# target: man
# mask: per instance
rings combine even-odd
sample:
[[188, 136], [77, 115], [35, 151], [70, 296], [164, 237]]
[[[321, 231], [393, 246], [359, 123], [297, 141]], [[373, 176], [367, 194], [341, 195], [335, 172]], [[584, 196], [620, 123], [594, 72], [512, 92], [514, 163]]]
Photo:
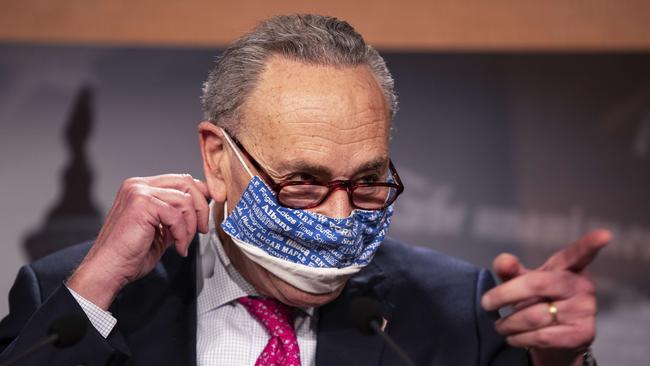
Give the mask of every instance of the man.
[[[348, 23], [329, 17], [306, 15], [271, 18], [227, 48], [205, 83], [203, 102], [206, 120], [197, 126], [206, 182], [179, 173], [125, 180], [94, 244], [73, 247], [22, 268], [10, 295], [11, 311], [0, 326], [4, 360], [18, 354], [45, 336], [47, 325], [63, 314], [81, 314], [89, 320], [88, 334], [77, 344], [62, 350], [45, 349], [25, 359], [28, 364], [223, 365], [272, 364], [301, 365], [391, 365], [403, 362], [378, 336], [361, 334], [348, 319], [350, 305], [358, 296], [376, 299], [383, 319], [382, 327], [417, 365], [579, 365], [595, 334], [595, 287], [584, 270], [610, 238], [609, 233], [597, 230], [552, 256], [540, 269], [529, 270], [507, 253], [496, 258], [493, 268], [505, 282], [496, 288], [489, 273], [433, 251], [406, 246], [385, 237], [395, 200], [404, 189], [389, 154], [390, 124], [397, 105], [391, 76], [382, 59]], [[512, 314], [497, 321], [496, 309], [513, 305]]]

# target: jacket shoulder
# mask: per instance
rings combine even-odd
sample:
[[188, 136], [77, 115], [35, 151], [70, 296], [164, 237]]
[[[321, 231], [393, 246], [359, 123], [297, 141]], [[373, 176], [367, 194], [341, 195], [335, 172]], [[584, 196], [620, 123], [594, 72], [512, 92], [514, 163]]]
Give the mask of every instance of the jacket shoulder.
[[452, 285], [469, 280], [473, 282], [482, 268], [476, 266], [463, 260], [448, 255], [433, 249], [410, 245], [388, 238], [383, 243], [375, 258], [386, 276], [417, 283], [428, 283], [432, 285]]
[[68, 247], [48, 255], [33, 262], [28, 265], [33, 271], [38, 280], [40, 289], [44, 294], [48, 294], [55, 290], [58, 286], [70, 276], [85, 256], [93, 242], [86, 242]]
[[421, 304], [423, 310], [427, 307], [437, 309], [442, 314], [457, 315], [464, 312], [467, 321], [472, 321], [476, 304], [480, 294], [493, 286], [494, 282], [491, 275], [488, 271], [460, 259], [449, 256], [433, 249], [404, 244], [394, 240], [389, 239], [382, 244], [382, 250], [377, 252], [377, 265], [386, 281], [392, 297], [396, 303], [408, 302]]

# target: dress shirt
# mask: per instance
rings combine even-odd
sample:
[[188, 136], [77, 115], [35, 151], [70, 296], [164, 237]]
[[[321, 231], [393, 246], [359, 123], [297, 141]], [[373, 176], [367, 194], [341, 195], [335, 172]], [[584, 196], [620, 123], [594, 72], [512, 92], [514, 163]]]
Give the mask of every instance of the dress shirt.
[[[197, 262], [197, 366], [238, 365], [253, 365], [267, 344], [270, 337], [263, 325], [249, 314], [245, 307], [237, 302], [238, 298], [257, 294], [256, 290], [237, 272], [225, 252], [216, 231], [213, 213], [215, 204], [211, 204], [208, 234], [199, 234], [199, 246]], [[296, 309], [294, 326], [300, 350], [301, 362], [303, 366], [315, 366], [317, 332], [317, 312], [315, 308]], [[102, 336], [107, 337], [117, 322], [111, 313], [100, 308], [72, 290], [67, 288], [80, 305], [92, 324]]]
[[109, 312], [101, 308], [69, 288], [68, 289], [74, 298], [75, 298], [95, 329], [105, 338], [108, 336], [117, 322], [116, 318]]
[[[197, 305], [197, 366], [226, 365], [253, 365], [267, 344], [270, 337], [264, 326], [249, 314], [245, 307], [236, 301], [240, 297], [257, 294], [254, 288], [236, 271], [225, 252], [214, 227], [214, 220], [210, 217], [210, 230], [208, 234], [199, 236], [201, 267], [197, 269], [197, 289], [198, 294]], [[294, 326], [300, 350], [302, 366], [315, 366], [316, 338], [316, 327], [317, 317], [313, 308], [307, 309], [296, 309]]]

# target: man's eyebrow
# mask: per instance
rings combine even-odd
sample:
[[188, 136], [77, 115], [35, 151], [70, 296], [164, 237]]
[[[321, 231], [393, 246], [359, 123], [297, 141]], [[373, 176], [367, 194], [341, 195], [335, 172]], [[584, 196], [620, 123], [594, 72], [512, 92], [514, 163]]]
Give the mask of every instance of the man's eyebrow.
[[316, 176], [326, 176], [332, 173], [331, 172], [330, 169], [322, 165], [309, 163], [304, 161], [297, 161], [283, 164], [279, 167], [284, 171], [289, 172], [289, 174], [296, 173], [307, 173], [312, 174]]
[[388, 158], [386, 158], [382, 157], [365, 163], [360, 167], [357, 169], [357, 173], [371, 171], [380, 171], [386, 167], [388, 166]]
[[[312, 174], [315, 176], [332, 176], [332, 170], [324, 165], [314, 164], [304, 161], [296, 161], [294, 162], [288, 162], [280, 166], [280, 169], [287, 172], [296, 173], [300, 172]], [[388, 165], [388, 158], [378, 158], [367, 162], [355, 169], [354, 175], [365, 172], [376, 171], [380, 171]]]

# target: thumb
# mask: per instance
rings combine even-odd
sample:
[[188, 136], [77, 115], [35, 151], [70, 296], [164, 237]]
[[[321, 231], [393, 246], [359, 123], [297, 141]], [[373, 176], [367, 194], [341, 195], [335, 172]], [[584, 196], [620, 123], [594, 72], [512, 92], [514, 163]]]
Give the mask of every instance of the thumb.
[[521, 263], [517, 257], [511, 254], [507, 253], [502, 253], [494, 259], [493, 264], [493, 269], [497, 276], [504, 282], [506, 282], [527, 272], [529, 271]]

